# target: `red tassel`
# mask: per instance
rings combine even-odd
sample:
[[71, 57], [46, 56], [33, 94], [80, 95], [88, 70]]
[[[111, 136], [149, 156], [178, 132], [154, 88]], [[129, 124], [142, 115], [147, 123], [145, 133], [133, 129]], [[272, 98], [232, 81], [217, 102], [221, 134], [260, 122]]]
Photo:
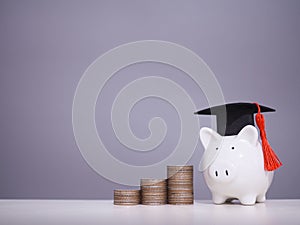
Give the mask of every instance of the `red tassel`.
[[264, 117], [261, 113], [259, 104], [257, 103], [255, 103], [258, 109], [258, 113], [256, 115], [256, 123], [259, 128], [260, 132], [260, 135], [262, 143], [262, 147], [264, 158], [264, 166], [265, 170], [270, 171], [272, 171], [278, 169], [282, 164], [278, 157], [277, 156], [272, 149], [269, 143], [268, 142], [266, 135], [265, 126]]

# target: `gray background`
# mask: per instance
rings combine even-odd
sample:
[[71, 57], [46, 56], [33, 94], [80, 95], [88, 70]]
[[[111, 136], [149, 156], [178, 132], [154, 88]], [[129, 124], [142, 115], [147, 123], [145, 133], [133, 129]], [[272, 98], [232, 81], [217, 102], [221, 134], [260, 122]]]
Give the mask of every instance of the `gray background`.
[[[156, 39], [174, 42], [191, 49], [206, 61], [215, 74], [221, 86], [226, 102], [243, 101], [257, 101], [265, 105], [276, 108], [278, 112], [266, 115], [267, 133], [271, 144], [284, 164], [276, 173], [274, 181], [269, 191], [269, 198], [300, 198], [299, 163], [300, 153], [298, 141], [299, 135], [300, 41], [300, 1], [263, 1], [259, 0], [239, 1], [87, 1], [2, 1], [0, 3], [0, 119], [0, 198], [43, 198], [108, 199], [112, 198], [112, 190], [125, 187], [107, 180], [95, 173], [86, 163], [78, 150], [73, 136], [71, 116], [72, 102], [76, 86], [86, 68], [99, 56], [114, 47], [128, 42], [149, 39]], [[208, 106], [205, 96], [193, 82], [183, 73], [174, 68], [156, 63], [145, 63], [128, 67], [116, 74], [108, 83], [99, 97], [96, 119], [103, 141], [115, 156], [125, 162], [138, 165], [151, 164], [167, 156], [176, 145], [179, 134], [179, 125], [178, 116], [173, 108], [160, 99], [146, 99], [138, 103], [132, 111], [131, 118], [132, 129], [138, 137], [148, 137], [147, 122], [154, 116], [160, 116], [164, 118], [169, 128], [165, 142], [157, 149], [149, 153], [138, 153], [127, 149], [119, 143], [113, 133], [109, 120], [110, 105], [119, 89], [132, 80], [142, 76], [157, 75], [168, 77], [181, 85], [191, 96], [199, 109]], [[190, 163], [195, 166], [195, 190], [196, 198], [209, 199], [210, 195], [201, 175], [197, 169], [203, 150], [200, 141]], [[203, 116], [200, 120], [200, 126], [210, 126], [212, 120]]]

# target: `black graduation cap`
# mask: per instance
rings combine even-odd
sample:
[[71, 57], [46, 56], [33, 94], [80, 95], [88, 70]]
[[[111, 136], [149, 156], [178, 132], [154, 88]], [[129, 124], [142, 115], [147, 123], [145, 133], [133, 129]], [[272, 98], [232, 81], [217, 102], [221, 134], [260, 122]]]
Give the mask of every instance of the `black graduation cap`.
[[[237, 135], [241, 129], [248, 125], [254, 125], [254, 118], [253, 114], [258, 113], [258, 105], [255, 103], [244, 103], [230, 103], [228, 104], [215, 106], [195, 112], [195, 114], [202, 115], [216, 115], [217, 123], [217, 131], [221, 136]], [[259, 105], [260, 109], [260, 112], [273, 112], [276, 110], [265, 106]]]

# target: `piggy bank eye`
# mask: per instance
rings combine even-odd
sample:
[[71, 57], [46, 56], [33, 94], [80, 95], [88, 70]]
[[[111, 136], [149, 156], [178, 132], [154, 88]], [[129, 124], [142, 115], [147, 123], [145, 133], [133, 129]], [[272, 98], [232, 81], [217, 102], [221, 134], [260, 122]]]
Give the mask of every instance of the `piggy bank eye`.
[[216, 151], [217, 150], [220, 148], [216, 147]]
[[233, 146], [232, 145], [231, 150], [235, 150], [235, 147]]

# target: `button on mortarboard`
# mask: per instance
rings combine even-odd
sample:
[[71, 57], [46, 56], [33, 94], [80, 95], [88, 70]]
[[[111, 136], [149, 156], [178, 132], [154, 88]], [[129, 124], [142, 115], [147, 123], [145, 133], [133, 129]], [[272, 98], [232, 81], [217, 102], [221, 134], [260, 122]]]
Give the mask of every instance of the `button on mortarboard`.
[[[223, 105], [215, 106], [195, 112], [195, 114], [202, 115], [216, 115], [217, 123], [217, 130], [220, 135], [226, 136], [233, 135], [237, 135], [241, 129], [247, 125], [254, 125], [254, 118], [253, 114], [258, 112], [258, 109], [255, 103], [230, 103]], [[260, 105], [260, 109], [262, 113], [265, 112], [274, 112], [275, 109]]]

